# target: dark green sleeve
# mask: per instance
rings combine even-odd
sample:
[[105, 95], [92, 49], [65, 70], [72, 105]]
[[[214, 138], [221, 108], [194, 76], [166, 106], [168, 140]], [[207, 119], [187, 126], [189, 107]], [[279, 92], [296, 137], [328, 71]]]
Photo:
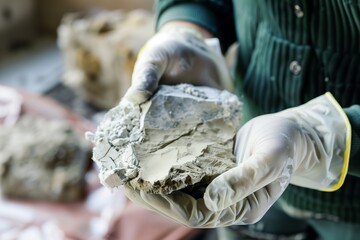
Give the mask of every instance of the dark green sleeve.
[[350, 155], [349, 169], [348, 173], [355, 176], [360, 177], [360, 105], [354, 105], [352, 106], [344, 109], [344, 110], [348, 117], [352, 128], [352, 139]]
[[157, 0], [155, 3], [155, 10], [157, 19], [156, 30], [166, 23], [173, 20], [181, 20], [193, 22], [203, 27], [220, 39], [223, 53], [236, 39], [232, 0]]

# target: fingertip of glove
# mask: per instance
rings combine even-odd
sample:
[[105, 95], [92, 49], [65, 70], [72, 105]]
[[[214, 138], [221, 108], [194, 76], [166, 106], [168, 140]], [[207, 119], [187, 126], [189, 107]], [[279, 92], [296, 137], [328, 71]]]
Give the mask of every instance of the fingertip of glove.
[[135, 105], [139, 105], [145, 102], [150, 98], [152, 94], [148, 91], [145, 91], [137, 89], [130, 87], [123, 97], [125, 99], [131, 103]]

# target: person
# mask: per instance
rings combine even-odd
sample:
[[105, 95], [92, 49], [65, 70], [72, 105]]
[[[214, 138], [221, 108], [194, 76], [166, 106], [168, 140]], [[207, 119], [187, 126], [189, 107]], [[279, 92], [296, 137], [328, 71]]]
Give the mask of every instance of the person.
[[[125, 192], [131, 200], [188, 226], [202, 228], [219, 228], [220, 239], [238, 239], [241, 234], [264, 239], [271, 239], [281, 235], [298, 239], [313, 238], [308, 229], [312, 229], [320, 239], [355, 239], [360, 233], [360, 75], [360, 1], [324, 0], [315, 1], [251, 0], [196, 0], [192, 1], [158, 0], [156, 4], [157, 32], [146, 44], [139, 55], [135, 65], [131, 86], [124, 97], [137, 104], [146, 101], [156, 90], [159, 84], [189, 83], [220, 88], [229, 87], [223, 57], [208, 44], [208, 38], [218, 38], [223, 53], [235, 42], [239, 44], [234, 75], [236, 91], [244, 101], [247, 113], [256, 112], [239, 130], [234, 144], [237, 166], [214, 179], [207, 187], [203, 198], [195, 199], [183, 192], [175, 192], [169, 195], [156, 195], [125, 188]], [[249, 225], [244, 231], [243, 225]]]

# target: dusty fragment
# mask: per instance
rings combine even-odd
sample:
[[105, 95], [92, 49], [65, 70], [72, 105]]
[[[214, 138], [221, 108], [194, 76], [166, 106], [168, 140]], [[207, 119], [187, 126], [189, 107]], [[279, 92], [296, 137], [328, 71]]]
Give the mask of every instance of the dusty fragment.
[[161, 86], [154, 96], [147, 102], [139, 106], [135, 106], [125, 100], [121, 101], [119, 105], [109, 111], [95, 133], [86, 135], [95, 145], [93, 152], [93, 159], [100, 168], [99, 176], [102, 183], [110, 189], [125, 184], [135, 189], [143, 190], [150, 193], [168, 194], [174, 191], [193, 185], [205, 185], [219, 174], [235, 166], [235, 158], [232, 152], [233, 144], [233, 139], [239, 127], [241, 104], [236, 96], [226, 91], [221, 91], [206, 87], [196, 87], [186, 84], [174, 86]]
[[148, 11], [140, 9], [127, 12], [119, 10], [111, 11], [100, 11], [95, 14], [75, 13], [69, 13], [64, 16], [58, 29], [58, 44], [64, 58], [65, 68], [65, 72], [63, 78], [65, 84], [73, 89], [81, 96], [96, 106], [103, 108], [110, 108], [116, 106], [130, 85], [132, 72], [138, 53], [147, 40], [154, 34], [154, 17], [152, 13]]
[[85, 183], [84, 178], [90, 159], [89, 155], [90, 149], [86, 142], [82, 140], [67, 122], [63, 121], [51, 121], [27, 116], [23, 116], [13, 127], [8, 127], [0, 126], [0, 188], [3, 195], [9, 197], [61, 201], [72, 201], [79, 200], [84, 197], [85, 191]]

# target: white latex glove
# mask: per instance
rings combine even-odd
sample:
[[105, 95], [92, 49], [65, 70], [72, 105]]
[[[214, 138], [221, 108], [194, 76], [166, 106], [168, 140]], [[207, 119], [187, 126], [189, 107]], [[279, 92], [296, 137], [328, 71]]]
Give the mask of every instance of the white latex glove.
[[211, 182], [205, 191], [204, 198], [195, 199], [189, 195], [179, 191], [168, 195], [160, 195], [148, 194], [125, 187], [125, 193], [131, 200], [147, 208], [158, 212], [178, 222], [191, 227], [221, 227], [236, 224], [250, 224], [258, 221], [281, 195], [290, 183], [301, 186], [320, 190], [331, 191], [338, 189], [343, 183], [347, 170], [350, 147], [351, 132], [350, 125], [346, 116], [330, 93], [315, 99], [301, 106], [277, 113], [262, 116], [252, 119], [239, 130], [236, 141], [235, 150], [238, 166], [220, 175]]
[[154, 93], [158, 87], [159, 83], [171, 85], [171, 84], [188, 83], [195, 85], [202, 85], [232, 91], [232, 81], [224, 59], [220, 51], [220, 47], [217, 39], [212, 39], [204, 40], [199, 33], [189, 28], [179, 27], [161, 31], [152, 37], [141, 50], [135, 65], [132, 77], [132, 84], [125, 95], [125, 98], [136, 104], [144, 102]]

